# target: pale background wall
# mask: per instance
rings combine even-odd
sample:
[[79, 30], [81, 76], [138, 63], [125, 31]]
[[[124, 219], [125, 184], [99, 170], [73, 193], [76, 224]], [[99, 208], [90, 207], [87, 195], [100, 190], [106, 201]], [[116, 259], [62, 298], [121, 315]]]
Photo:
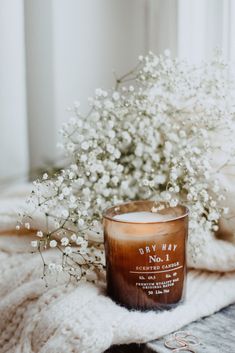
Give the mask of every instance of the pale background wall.
[[113, 68], [120, 75], [135, 65], [138, 55], [151, 50], [158, 53], [169, 47], [173, 54], [197, 62], [210, 56], [213, 48], [218, 46], [223, 48], [227, 58], [235, 60], [235, 47], [234, 43], [235, 25], [232, 20], [235, 13], [235, 1], [231, 0], [71, 0], [0, 0], [0, 175], [0, 179], [29, 174], [27, 170], [43, 165], [48, 160], [55, 160], [58, 155], [56, 144], [59, 138], [58, 131], [63, 121], [67, 119], [66, 107], [78, 99], [85, 111], [87, 107], [87, 99], [93, 92], [96, 87], [110, 88], [113, 83]]

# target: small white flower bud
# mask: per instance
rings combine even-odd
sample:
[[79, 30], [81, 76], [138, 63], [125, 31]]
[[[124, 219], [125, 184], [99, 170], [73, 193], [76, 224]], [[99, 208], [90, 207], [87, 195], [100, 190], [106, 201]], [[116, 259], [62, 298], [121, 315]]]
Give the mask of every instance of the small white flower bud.
[[51, 248], [55, 248], [57, 245], [57, 241], [55, 240], [51, 240], [50, 243], [49, 243]]
[[36, 241], [31, 241], [31, 246], [35, 248], [38, 246], [38, 242]]
[[43, 237], [43, 232], [41, 231], [37, 231], [36, 235], [41, 238]]

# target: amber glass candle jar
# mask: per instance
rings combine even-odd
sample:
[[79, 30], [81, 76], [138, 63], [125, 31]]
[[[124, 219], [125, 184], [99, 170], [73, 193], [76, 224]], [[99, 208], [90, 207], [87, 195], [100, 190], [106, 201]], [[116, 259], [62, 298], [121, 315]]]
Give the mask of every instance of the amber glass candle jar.
[[188, 231], [188, 211], [186, 207], [182, 206], [165, 208], [157, 213], [151, 211], [154, 205], [153, 201], [136, 201], [114, 206], [104, 211], [103, 217], [107, 275], [107, 293], [114, 301], [131, 309], [146, 310], [155, 309], [168, 309], [173, 307], [180, 303], [184, 298], [186, 273], [186, 246]]

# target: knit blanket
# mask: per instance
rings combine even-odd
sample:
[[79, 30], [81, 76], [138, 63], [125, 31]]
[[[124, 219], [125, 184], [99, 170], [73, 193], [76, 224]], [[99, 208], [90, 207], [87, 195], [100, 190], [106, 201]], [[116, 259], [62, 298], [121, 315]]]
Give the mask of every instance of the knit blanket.
[[[39, 254], [31, 254], [30, 235], [15, 235], [14, 230], [19, 209], [22, 205], [27, 190], [22, 188], [3, 194], [0, 204], [1, 223], [0, 250], [1, 271], [0, 276], [0, 353], [101, 353], [113, 344], [122, 344], [136, 342], [141, 343], [153, 340], [179, 329], [189, 323], [198, 319], [212, 314], [235, 301], [235, 245], [212, 237], [204, 248], [204, 252], [197, 260], [189, 271], [187, 280], [186, 301], [171, 311], [156, 312], [152, 311], [146, 312], [130, 311], [114, 303], [105, 293], [105, 284], [94, 285], [87, 283], [70, 283], [64, 275], [48, 278], [48, 288], [41, 278], [42, 272], [42, 262]], [[53, 261], [55, 254], [52, 248], [45, 255], [49, 261]]]

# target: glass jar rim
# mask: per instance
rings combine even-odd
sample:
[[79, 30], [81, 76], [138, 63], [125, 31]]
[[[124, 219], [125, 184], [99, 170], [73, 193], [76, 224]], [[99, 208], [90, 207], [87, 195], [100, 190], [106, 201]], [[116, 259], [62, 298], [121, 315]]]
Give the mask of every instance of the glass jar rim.
[[[144, 222], [129, 221], [117, 219], [114, 218], [118, 213], [111, 216], [111, 215], [107, 214], [113, 209], [114, 211], [120, 209], [120, 207], [124, 207], [133, 204], [142, 204], [140, 203], [150, 204], [154, 205], [155, 201], [151, 200], [138, 200], [134, 201], [129, 201], [117, 204], [113, 206], [105, 208], [102, 214], [103, 218], [111, 221], [125, 224], [129, 223], [130, 224], [157, 224], [164, 223], [173, 222], [179, 219], [186, 218], [189, 214], [189, 209], [185, 206], [180, 204], [174, 207], [167, 207], [163, 209], [172, 209], [181, 208], [182, 210], [182, 214], [173, 217], [168, 219], [156, 221]], [[166, 205], [166, 202], [162, 201], [158, 203]], [[140, 211], [136, 211], [137, 212], [142, 212]], [[129, 213], [127, 212], [122, 212], [125, 213]], [[131, 211], [131, 212], [135, 212], [135, 211]]]

